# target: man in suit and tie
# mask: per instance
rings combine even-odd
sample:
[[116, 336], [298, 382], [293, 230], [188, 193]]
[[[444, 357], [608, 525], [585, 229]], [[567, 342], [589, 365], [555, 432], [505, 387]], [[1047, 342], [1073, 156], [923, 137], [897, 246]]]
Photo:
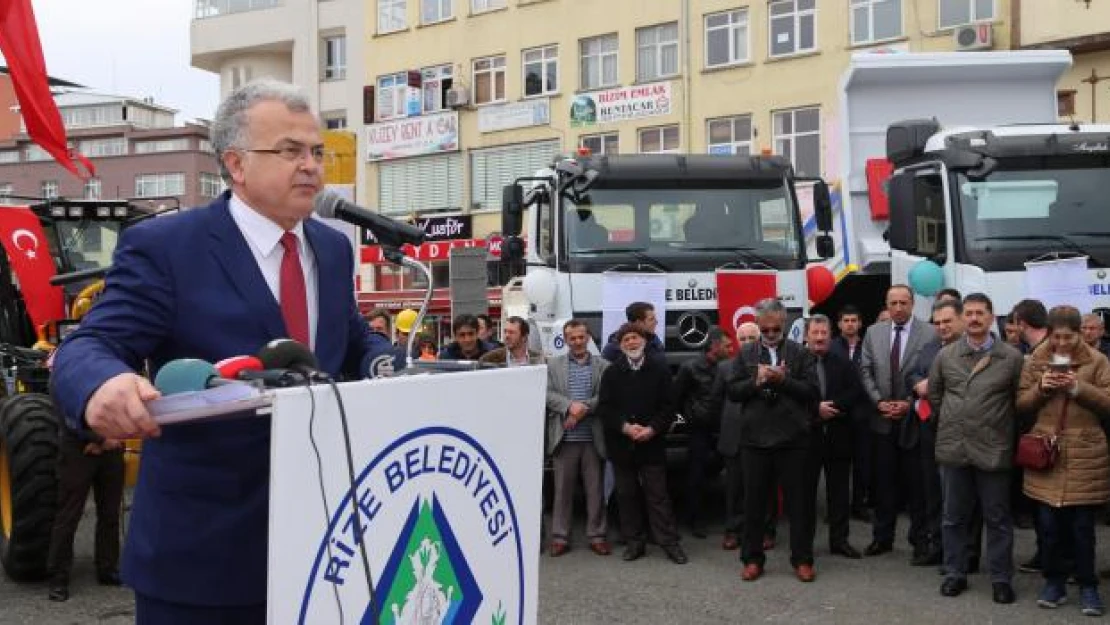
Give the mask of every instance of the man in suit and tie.
[[270, 418], [255, 417], [159, 427], [144, 404], [160, 395], [138, 372], [148, 365], [153, 373], [173, 358], [197, 358], [212, 361], [255, 352], [272, 339], [289, 337], [311, 347], [322, 371], [336, 377], [366, 377], [373, 357], [390, 353], [389, 338], [371, 331], [358, 311], [353, 292], [354, 257], [345, 235], [310, 217], [320, 187], [324, 152], [318, 120], [306, 95], [294, 86], [274, 81], [258, 81], [235, 90], [220, 104], [210, 134], [228, 191], [209, 205], [141, 223], [122, 234], [101, 298], [57, 352], [53, 372], [54, 397], [69, 427], [114, 439], [145, 438], [141, 471], [136, 489], [121, 575], [136, 594], [136, 624], [192, 623], [249, 625], [266, 623], [267, 544], [270, 448]]
[[[872, 449], [871, 416], [874, 410], [872, 405], [866, 401], [859, 401], [852, 407], [851, 416], [853, 449], [852, 454], [852, 472], [851, 517], [866, 522], [871, 522], [872, 518], [870, 511], [874, 504], [873, 493], [874, 475], [872, 457]], [[858, 373], [861, 366], [863, 341], [861, 312], [853, 305], [849, 304], [842, 307], [837, 314], [837, 326], [840, 334], [832, 340], [830, 350], [854, 365]]]
[[830, 553], [857, 560], [862, 556], [849, 542], [849, 514], [850, 502], [849, 483], [852, 452], [852, 408], [865, 398], [855, 365], [838, 353], [830, 350], [832, 321], [824, 315], [815, 314], [806, 321], [806, 345], [813, 356], [820, 394], [814, 421], [810, 465], [810, 491], [807, 495], [807, 501], [814, 505], [820, 474], [824, 471], [829, 534]]
[[911, 369], [920, 350], [935, 335], [929, 324], [913, 317], [914, 294], [908, 285], [890, 286], [886, 295], [886, 310], [890, 318], [875, 324], [869, 328], [864, 339], [861, 369], [864, 387], [875, 409], [871, 422], [875, 445], [875, 468], [877, 480], [876, 509], [872, 542], [865, 551], [865, 555], [876, 556], [892, 551], [893, 547], [900, 496], [904, 494], [911, 518], [910, 541], [918, 557], [925, 548], [923, 537], [923, 502], [920, 492], [920, 462], [917, 450], [919, 432], [916, 424], [907, 419], [911, 409], [912, 390], [907, 387], [905, 372]]

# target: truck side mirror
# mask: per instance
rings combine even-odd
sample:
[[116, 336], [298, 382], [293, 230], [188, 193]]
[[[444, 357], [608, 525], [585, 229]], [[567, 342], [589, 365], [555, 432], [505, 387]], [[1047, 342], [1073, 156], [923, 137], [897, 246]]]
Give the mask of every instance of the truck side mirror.
[[510, 279], [517, 276], [524, 275], [525, 271], [522, 262], [525, 255], [525, 245], [523, 239], [518, 236], [512, 236], [504, 241], [502, 249], [501, 263]]
[[834, 240], [830, 234], [820, 234], [815, 237], [815, 248], [818, 257], [823, 260], [832, 258], [836, 253]]
[[888, 199], [890, 209], [890, 223], [888, 233], [888, 238], [891, 248], [914, 254], [917, 248], [917, 232], [914, 205], [914, 173], [901, 173], [890, 177]]
[[823, 181], [818, 180], [813, 187], [813, 194], [814, 216], [817, 230], [823, 232], [830, 232], [833, 228], [833, 223], [832, 204], [828, 185]]
[[517, 184], [503, 186], [502, 203], [502, 231], [505, 237], [520, 236], [523, 224], [523, 187]]

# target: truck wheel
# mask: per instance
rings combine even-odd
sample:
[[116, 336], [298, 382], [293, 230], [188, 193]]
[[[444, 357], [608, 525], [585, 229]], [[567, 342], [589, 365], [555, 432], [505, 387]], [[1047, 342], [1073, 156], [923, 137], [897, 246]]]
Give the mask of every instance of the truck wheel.
[[58, 424], [51, 401], [47, 396], [39, 394], [23, 394], [7, 398], [0, 412], [0, 562], [11, 579], [22, 582], [43, 580], [47, 573], [47, 559], [53, 522], [57, 505], [56, 461], [58, 452]]

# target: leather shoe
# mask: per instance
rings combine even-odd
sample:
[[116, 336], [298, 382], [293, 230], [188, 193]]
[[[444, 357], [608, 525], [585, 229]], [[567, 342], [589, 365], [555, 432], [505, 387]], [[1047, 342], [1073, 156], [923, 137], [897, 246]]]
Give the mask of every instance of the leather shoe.
[[769, 551], [774, 549], [775, 545], [775, 536], [765, 536], [763, 539], [762, 547], [764, 551]]
[[68, 585], [64, 584], [52, 584], [49, 589], [48, 598], [50, 601], [63, 602], [67, 601], [69, 597]]
[[98, 573], [97, 578], [98, 584], [105, 586], [121, 586], [122, 582], [118, 572], [116, 571], [105, 571], [107, 572]]
[[596, 542], [590, 542], [589, 548], [596, 554], [600, 556], [607, 556], [611, 554], [611, 547], [606, 541], [598, 541]]
[[741, 576], [743, 581], [754, 581], [760, 578], [763, 573], [763, 568], [761, 565], [754, 563], [749, 563], [744, 568]]
[[735, 534], [730, 533], [726, 533], [722, 541], [722, 549], [728, 551], [736, 550], [739, 547], [738, 540]]
[[622, 554], [622, 559], [625, 561], [634, 561], [644, 556], [646, 551], [643, 543], [629, 541]]
[[809, 564], [802, 564], [795, 568], [796, 577], [801, 581], [807, 583], [815, 581], [815, 572], [813, 566]]
[[851, 559], [860, 559], [862, 556], [860, 552], [856, 550], [853, 546], [846, 542], [832, 546], [830, 549], [831, 553], [835, 555], [839, 555]]
[[958, 596], [963, 592], [969, 588], [966, 579], [960, 578], [947, 578], [942, 584], [940, 590], [941, 595], [948, 597], [954, 597]]
[[864, 555], [869, 557], [876, 556], [891, 552], [893, 549], [892, 543], [888, 542], [873, 541], [864, 551]]
[[661, 547], [669, 559], [673, 562], [680, 565], [688, 563], [688, 558], [682, 547], [678, 544], [671, 545], [665, 545]]
[[919, 567], [928, 566], [939, 566], [942, 562], [942, 553], [938, 550], [929, 550], [917, 553], [911, 560], [911, 566]]
[[551, 557], [559, 557], [565, 554], [570, 550], [568, 544], [564, 542], [553, 542], [550, 547], [549, 552]]
[[994, 602], [1000, 604], [1013, 604], [1016, 598], [1011, 584], [1000, 582], [992, 583], [992, 597]]

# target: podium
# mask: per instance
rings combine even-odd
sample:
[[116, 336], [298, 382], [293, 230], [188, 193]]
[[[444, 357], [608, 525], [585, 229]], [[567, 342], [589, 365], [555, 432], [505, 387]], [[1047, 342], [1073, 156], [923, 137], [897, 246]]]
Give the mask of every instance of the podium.
[[[546, 367], [536, 366], [444, 374], [404, 376], [338, 384], [349, 427], [355, 488], [353, 499], [339, 406], [331, 386], [277, 390], [273, 397], [268, 578], [269, 624], [361, 624], [478, 623], [485, 625], [531, 625], [537, 622], [538, 573]], [[359, 542], [363, 541], [375, 593], [372, 604]]]

